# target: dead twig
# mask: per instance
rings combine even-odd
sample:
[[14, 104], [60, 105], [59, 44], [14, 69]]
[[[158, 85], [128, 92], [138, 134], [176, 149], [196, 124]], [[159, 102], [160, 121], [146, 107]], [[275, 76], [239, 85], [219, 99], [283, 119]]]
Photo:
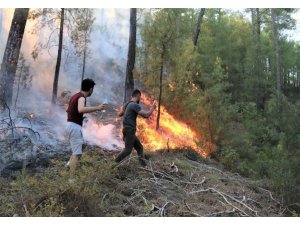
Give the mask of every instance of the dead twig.
[[236, 212], [234, 207], [232, 210], [217, 212], [215, 212], [207, 214], [206, 216], [210, 217], [215, 216], [219, 216], [225, 214], [232, 214]]
[[[131, 205], [132, 200], [133, 200], [138, 197], [141, 197], [145, 203], [147, 205], [148, 205], [147, 200], [142, 194], [147, 192], [147, 190], [140, 190], [138, 189], [134, 191], [131, 195], [135, 195], [133, 196], [129, 199], [127, 200]], [[126, 203], [123, 205], [125, 206], [128, 204]]]
[[199, 216], [202, 216], [192, 211], [188, 205], [185, 199], [184, 198], [184, 203], [186, 207], [189, 211], [189, 213], [195, 216], [201, 217]]
[[166, 179], [171, 181], [175, 181], [174, 180], [170, 175], [166, 175], [165, 173], [157, 171], [152, 170], [154, 169], [151, 170], [147, 168], [140, 168], [142, 169], [149, 172], [153, 173], [155, 176]]
[[157, 184], [157, 178], [154, 173], [152, 166], [151, 161], [149, 161], [150, 169], [154, 179], [155, 180], [155, 184]]
[[190, 184], [195, 185], [200, 185], [206, 182], [206, 177], [202, 177], [204, 178], [199, 182], [191, 182], [183, 181], [179, 180], [180, 183]]
[[269, 195], [270, 199], [277, 203], [278, 204], [282, 205], [281, 204], [278, 200], [277, 200], [273, 198], [271, 191], [268, 190], [260, 187], [257, 187], [260, 189], [264, 191], [269, 193]]
[[166, 208], [169, 204], [173, 203], [171, 204], [175, 204], [172, 202], [166, 202], [161, 208], [157, 207], [155, 207], [159, 209], [158, 210], [159, 216], [164, 217], [166, 214]]
[[5, 106], [8, 110], [9, 115], [9, 119], [10, 123], [9, 121], [10, 128], [12, 132], [12, 136], [14, 137], [14, 130], [13, 132], [14, 123], [11, 117], [11, 112], [10, 108], [6, 102], [5, 100], [4, 103]]
[[188, 159], [189, 161], [202, 167], [207, 168], [207, 169], [216, 171], [222, 174], [227, 176], [224, 172], [214, 167], [211, 167], [204, 164], [199, 163], [195, 161]]
[[257, 215], [257, 211], [254, 210], [247, 205], [241, 201], [240, 201], [233, 197], [225, 193], [223, 193], [223, 194], [233, 200], [242, 205], [251, 211], [255, 213], [256, 217]]
[[238, 200], [227, 194], [221, 192], [213, 188], [209, 188], [207, 189], [203, 189], [196, 191], [190, 192], [190, 194], [199, 193], [212, 192], [216, 193], [222, 197], [226, 202], [228, 204], [245, 215], [245, 216], [249, 216], [245, 211], [239, 208], [230, 202], [226, 197], [227, 197], [238, 203], [242, 205], [251, 211], [255, 213], [256, 216], [258, 216], [256, 211], [251, 208], [244, 203]]
[[172, 162], [171, 166], [170, 164], [171, 169], [175, 170], [171, 172], [176, 172], [177, 173], [179, 171], [177, 166], [176, 166], [174, 162]]
[[26, 217], [30, 217], [30, 214], [28, 210], [25, 201], [24, 203], [24, 199], [23, 194], [21, 194], [21, 198], [22, 202]]
[[114, 168], [117, 168], [126, 162], [132, 159], [133, 158], [137, 158], [134, 156], [135, 155], [131, 156], [125, 159], [116, 165]]
[[106, 197], [107, 195], [108, 197], [108, 193], [105, 193], [103, 197], [102, 196], [101, 205], [103, 206], [104, 201]]

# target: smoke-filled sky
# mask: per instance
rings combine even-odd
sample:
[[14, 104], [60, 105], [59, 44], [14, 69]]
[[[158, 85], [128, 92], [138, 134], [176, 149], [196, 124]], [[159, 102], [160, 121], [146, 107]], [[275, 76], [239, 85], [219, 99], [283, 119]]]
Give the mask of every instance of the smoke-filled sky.
[[[110, 103], [118, 106], [122, 104], [123, 96], [129, 32], [129, 9], [94, 9], [95, 20], [90, 37], [91, 41], [88, 46], [90, 53], [86, 61], [86, 67], [85, 78], [89, 77], [94, 79], [96, 83], [93, 95], [88, 100], [88, 104], [99, 104], [107, 97]], [[56, 61], [58, 37], [58, 29], [51, 35], [52, 30], [48, 27], [45, 27], [32, 34], [33, 28], [39, 25], [40, 21], [27, 21], [24, 35], [21, 50], [27, 62], [30, 66], [30, 73], [33, 75], [32, 86], [29, 90], [21, 90], [18, 99], [18, 106], [31, 112], [41, 115], [48, 111], [49, 112]], [[58, 97], [62, 91], [70, 91], [72, 95], [80, 90], [82, 63], [82, 58], [75, 56], [74, 50], [66, 31], [63, 38], [64, 52], [63, 50], [62, 59], [59, 78]], [[0, 58], [2, 59], [13, 14], [15, 9], [0, 9]], [[55, 126], [55, 130], [62, 134], [65, 127], [66, 117], [66, 113], [63, 108], [58, 108], [52, 111], [58, 120]], [[39, 57], [35, 60], [30, 56], [37, 42], [45, 45], [49, 41], [49, 47], [39, 52]], [[105, 140], [113, 130], [111, 126], [102, 128], [103, 132], [106, 136], [101, 138]], [[114, 140], [111, 140], [111, 144], [119, 145]], [[97, 138], [86, 138], [90, 140]], [[14, 93], [13, 102], [16, 96]], [[88, 129], [87, 133], [92, 131]], [[67, 31], [66, 27], [63, 28]]]
[[[85, 76], [93, 78], [97, 84], [91, 100], [100, 100], [107, 96], [114, 100], [118, 100], [115, 98], [116, 90], [122, 90], [124, 85], [125, 70], [129, 31], [129, 9], [95, 9], [95, 16], [96, 18], [91, 35], [91, 42], [88, 46], [91, 52], [87, 60]], [[31, 53], [37, 43], [47, 43], [52, 30], [46, 27], [39, 31], [35, 34], [31, 34], [36, 21], [28, 21], [26, 27], [21, 50], [30, 66], [30, 71], [33, 76], [32, 89], [38, 91], [45, 95], [50, 97], [52, 89], [56, 61], [57, 49], [58, 32], [51, 34], [50, 47], [41, 51], [38, 58], [35, 60], [31, 57]], [[81, 72], [82, 68], [81, 66], [82, 58], [73, 56], [74, 51], [66, 33], [63, 42], [65, 51], [63, 53], [59, 81], [59, 91], [68, 90], [74, 93], [80, 89]], [[1, 24], [1, 30], [0, 57], [2, 58], [14, 9], [2, 9], [0, 14]], [[122, 95], [122, 93], [117, 94]]]

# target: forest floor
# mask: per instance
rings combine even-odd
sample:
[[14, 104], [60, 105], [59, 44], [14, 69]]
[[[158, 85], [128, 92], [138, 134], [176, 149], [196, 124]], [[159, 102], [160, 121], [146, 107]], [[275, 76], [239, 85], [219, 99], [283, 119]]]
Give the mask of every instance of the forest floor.
[[76, 179], [70, 183], [68, 169], [64, 166], [68, 158], [53, 159], [46, 165], [32, 168], [28, 167], [20, 171], [13, 172], [10, 176], [0, 178], [0, 216], [95, 216], [99, 217], [112, 216], [136, 216], [153, 217], [166, 216], [170, 217], [179, 216], [203, 216], [207, 217], [220, 216], [233, 217], [248, 216], [255, 217], [286, 216], [289, 211], [281, 205], [272, 191], [270, 183], [266, 180], [251, 180], [229, 172], [223, 171], [212, 159], [203, 159], [191, 150], [184, 150], [151, 152], [145, 151], [149, 164], [147, 168], [140, 167], [135, 151], [127, 160], [118, 165], [113, 162], [116, 152], [108, 152], [94, 146], [86, 146], [77, 171]]
[[[69, 152], [45, 161], [41, 164], [31, 164], [0, 177], [0, 216], [77, 216], [110, 217], [114, 216], [141, 217], [176, 217], [180, 216], [213, 217], [220, 216], [241, 217], [248, 216], [255, 217], [298, 216], [296, 212], [283, 206], [274, 192], [270, 180], [252, 180], [224, 170], [213, 159], [200, 157], [196, 152], [187, 149], [152, 151], [146, 150], [145, 155], [148, 161], [148, 167], [144, 168], [140, 166], [135, 152], [120, 164], [114, 162], [117, 152], [107, 151], [99, 147], [91, 145], [85, 145], [83, 154], [80, 160], [75, 179], [70, 182], [69, 177], [69, 170], [65, 166], [69, 156]], [[106, 111], [106, 116], [100, 120], [107, 124], [113, 123], [117, 126], [115, 109]], [[54, 151], [67, 152], [64, 145], [58, 146]]]

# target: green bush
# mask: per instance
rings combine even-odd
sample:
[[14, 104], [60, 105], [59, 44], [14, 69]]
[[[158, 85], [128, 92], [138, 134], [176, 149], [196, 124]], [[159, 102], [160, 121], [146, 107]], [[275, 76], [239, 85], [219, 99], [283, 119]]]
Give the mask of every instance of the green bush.
[[231, 170], [235, 170], [237, 167], [239, 159], [239, 155], [236, 150], [227, 148], [226, 148], [221, 151], [220, 160], [224, 168]]
[[52, 160], [52, 166], [44, 169], [43, 172], [31, 174], [24, 169], [14, 174], [16, 179], [7, 185], [7, 195], [0, 198], [0, 206], [1, 216], [12, 216], [15, 214], [22, 216], [84, 216], [93, 216], [101, 214], [105, 209], [99, 203], [107, 191], [107, 186], [112, 185], [112, 178], [116, 175], [117, 171], [113, 167], [114, 163], [98, 156], [94, 156], [90, 154], [84, 154], [80, 161], [74, 183], [68, 183], [69, 173], [64, 167], [65, 162], [57, 160]]

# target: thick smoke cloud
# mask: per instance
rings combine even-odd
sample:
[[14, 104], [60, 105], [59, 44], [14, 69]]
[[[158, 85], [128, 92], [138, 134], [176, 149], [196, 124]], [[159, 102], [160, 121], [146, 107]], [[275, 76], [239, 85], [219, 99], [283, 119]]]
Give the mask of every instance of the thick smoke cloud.
[[[105, 98], [109, 99], [110, 103], [116, 106], [120, 106], [123, 98], [124, 83], [129, 33], [129, 9], [95, 9], [95, 15], [96, 19], [91, 34], [91, 41], [88, 46], [91, 52], [87, 60], [85, 76], [94, 79], [96, 83], [93, 95], [88, 100], [88, 105], [100, 104]], [[53, 108], [50, 103], [51, 99], [53, 81], [56, 62], [58, 35], [58, 31], [54, 31], [47, 27], [32, 33], [33, 29], [36, 25], [36, 21], [27, 21], [21, 51], [30, 67], [30, 72], [32, 75], [32, 88], [25, 90], [21, 89], [19, 94], [18, 103], [18, 110], [23, 112], [32, 113], [40, 120], [45, 121], [50, 132], [56, 134], [58, 139], [64, 136], [66, 121], [66, 105]], [[70, 43], [66, 32], [64, 36], [64, 48], [60, 72], [58, 90], [58, 97], [64, 91], [69, 91], [72, 95], [80, 90], [81, 74], [81, 66], [82, 59], [75, 56], [73, 47]], [[90, 115], [90, 121], [84, 129], [84, 136], [87, 141], [92, 144], [98, 145], [111, 150], [122, 147], [123, 144], [114, 134], [119, 132], [114, 130], [114, 126], [110, 124], [105, 126], [96, 124]], [[0, 57], [2, 58], [14, 9], [2, 9], [0, 12], [0, 25], [1, 30]], [[50, 43], [47, 48], [39, 52], [38, 57], [34, 60], [32, 57], [32, 52], [38, 42], [44, 45], [48, 42]], [[34, 129], [41, 132], [45, 128], [36, 121], [32, 125]], [[43, 141], [47, 143], [54, 144], [52, 139], [47, 138], [47, 135], [43, 135]]]

